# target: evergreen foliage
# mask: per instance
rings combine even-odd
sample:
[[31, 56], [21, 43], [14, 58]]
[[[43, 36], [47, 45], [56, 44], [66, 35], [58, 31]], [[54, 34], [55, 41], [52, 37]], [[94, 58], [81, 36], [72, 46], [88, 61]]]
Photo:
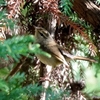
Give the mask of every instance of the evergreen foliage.
[[25, 74], [18, 74], [20, 73], [17, 74], [13, 77], [8, 79], [8, 81], [7, 82], [2, 79], [0, 79], [0, 100], [28, 100], [29, 97], [33, 95], [36, 96], [40, 94], [42, 90], [42, 88], [37, 85], [39, 84], [33, 84], [35, 85], [30, 84], [30, 85], [24, 87], [23, 85], [22, 87], [22, 84], [25, 80]]

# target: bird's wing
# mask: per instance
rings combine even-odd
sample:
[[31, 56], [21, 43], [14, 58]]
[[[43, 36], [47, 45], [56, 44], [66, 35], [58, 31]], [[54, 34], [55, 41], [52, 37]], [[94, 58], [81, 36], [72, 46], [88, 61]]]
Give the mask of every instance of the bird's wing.
[[54, 45], [46, 47], [48, 46], [40, 46], [43, 48], [40, 48], [46, 51], [44, 52], [46, 52], [53, 55], [54, 56], [61, 62], [65, 64], [66, 66], [70, 66], [69, 65], [66, 61], [66, 60], [62, 54], [59, 50], [59, 49], [56, 44]]

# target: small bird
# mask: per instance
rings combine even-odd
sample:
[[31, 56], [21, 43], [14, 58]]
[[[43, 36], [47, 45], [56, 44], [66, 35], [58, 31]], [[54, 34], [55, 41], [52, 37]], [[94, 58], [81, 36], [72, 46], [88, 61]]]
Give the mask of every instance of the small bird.
[[36, 43], [39, 43], [40, 45], [40, 49], [41, 49], [46, 52], [50, 54], [51, 56], [52, 57], [48, 57], [42, 54], [36, 54], [37, 58], [39, 58], [41, 62], [47, 65], [49, 65], [53, 67], [56, 67], [58, 65], [62, 64], [62, 63], [66, 65], [66, 66], [70, 66], [69, 65], [67, 61], [72, 60], [83, 60], [92, 62], [96, 62], [95, 60], [85, 57], [72, 55], [69, 53], [59, 45], [57, 44], [48, 31], [41, 27], [35, 27], [35, 35]]

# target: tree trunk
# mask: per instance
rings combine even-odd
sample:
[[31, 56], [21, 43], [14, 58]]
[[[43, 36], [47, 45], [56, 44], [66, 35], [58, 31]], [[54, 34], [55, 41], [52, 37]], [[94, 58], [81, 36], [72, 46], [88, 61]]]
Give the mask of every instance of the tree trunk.
[[100, 26], [100, 8], [95, 5], [91, 0], [73, 0], [75, 1], [71, 3], [73, 3], [73, 8], [75, 12], [76, 10], [76, 12], [79, 16], [80, 17], [87, 21], [88, 22], [95, 28], [99, 28]]

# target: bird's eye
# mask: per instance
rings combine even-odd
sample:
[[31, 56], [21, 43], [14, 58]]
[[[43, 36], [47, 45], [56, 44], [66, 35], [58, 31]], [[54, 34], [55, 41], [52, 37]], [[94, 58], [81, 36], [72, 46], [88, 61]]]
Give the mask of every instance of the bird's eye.
[[42, 37], [46, 39], [47, 38], [44, 34], [40, 32], [40, 34]]
[[44, 36], [40, 31], [40, 35], [44, 37]]

